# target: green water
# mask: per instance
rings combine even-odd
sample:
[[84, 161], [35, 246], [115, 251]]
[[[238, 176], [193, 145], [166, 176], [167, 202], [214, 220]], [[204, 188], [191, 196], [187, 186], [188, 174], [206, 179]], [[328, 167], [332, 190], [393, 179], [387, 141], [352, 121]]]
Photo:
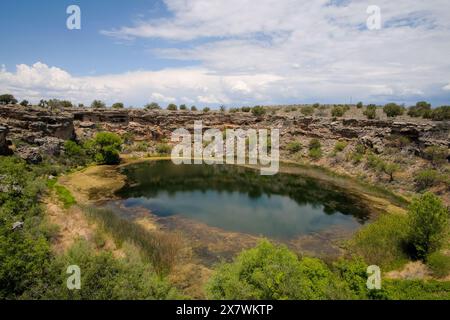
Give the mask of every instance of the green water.
[[235, 166], [219, 165], [175, 165], [170, 161], [150, 161], [124, 167], [122, 171], [128, 178], [127, 185], [116, 193], [123, 199], [122, 203], [126, 208], [144, 207], [161, 217], [178, 215], [199, 221], [208, 225], [230, 231], [235, 231], [274, 238], [287, 239], [324, 230], [336, 226], [353, 230], [368, 219], [368, 211], [357, 196], [353, 195], [334, 185], [303, 176], [281, 173], [274, 176], [261, 176], [257, 170]]

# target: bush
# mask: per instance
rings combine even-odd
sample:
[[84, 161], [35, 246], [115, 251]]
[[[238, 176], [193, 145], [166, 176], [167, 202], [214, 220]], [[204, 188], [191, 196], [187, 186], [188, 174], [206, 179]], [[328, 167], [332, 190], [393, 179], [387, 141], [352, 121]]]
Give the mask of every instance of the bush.
[[[140, 299], [179, 299], [180, 295], [166, 280], [162, 279], [146, 264], [137, 256], [132, 259], [117, 259], [109, 252], [96, 253], [89, 243], [85, 241], [78, 241], [63, 255], [54, 260], [48, 268], [48, 274], [46, 278], [28, 291], [24, 297], [26, 299], [63, 300], [117, 300]], [[66, 283], [67, 277], [66, 270], [69, 265], [78, 265], [81, 270], [81, 290], [68, 290]]]
[[441, 199], [432, 193], [428, 192], [413, 200], [409, 208], [409, 238], [415, 255], [420, 258], [424, 258], [428, 255], [440, 249], [444, 238], [448, 229], [448, 211], [443, 204]]
[[384, 113], [389, 117], [395, 117], [403, 114], [404, 112], [404, 107], [401, 106], [394, 103], [388, 103], [390, 104], [386, 104], [383, 108]]
[[308, 153], [311, 158], [315, 160], [320, 159], [322, 156], [322, 152], [320, 148], [318, 149], [310, 149]]
[[296, 141], [288, 143], [287, 147], [286, 147], [289, 152], [291, 153], [295, 153], [299, 152], [302, 148], [302, 144], [300, 142]]
[[167, 107], [167, 110], [172, 111], [176, 111], [178, 109], [177, 105], [171, 103], [171, 105], [170, 103]]
[[111, 165], [120, 163], [120, 157], [119, 153], [121, 150], [121, 146], [123, 142], [121, 138], [117, 134], [109, 132], [98, 132], [92, 142], [88, 144], [94, 149], [90, 152], [93, 152], [95, 161], [99, 164], [106, 164]]
[[305, 106], [300, 109], [301, 113], [307, 116], [311, 115], [313, 114], [315, 110], [314, 107], [309, 106]]
[[208, 107], [204, 107], [203, 110], [204, 113], [206, 113], [210, 112], [210, 108]]
[[337, 154], [337, 152], [341, 152], [346, 148], [347, 144], [347, 142], [343, 141], [337, 141], [334, 147], [334, 150]]
[[338, 299], [346, 299], [367, 298], [367, 292], [365, 284], [367, 279], [365, 263], [360, 259], [346, 260], [342, 259], [333, 265], [334, 273], [325, 263], [318, 259], [305, 257], [300, 260], [296, 255], [284, 246], [276, 246], [265, 240], [258, 244], [255, 248], [243, 251], [232, 263], [225, 263], [217, 267], [207, 286], [208, 296], [213, 299], [219, 299], [240, 300], [245, 299], [284, 300], [288, 299], [303, 300]]
[[22, 100], [20, 103], [21, 106], [27, 107], [29, 104], [30, 103], [26, 100]]
[[187, 110], [187, 106], [185, 104], [181, 104], [179, 108], [181, 110]]
[[251, 111], [254, 116], [261, 116], [265, 114], [266, 110], [261, 106], [257, 106], [253, 107]]
[[346, 110], [342, 107], [338, 106], [334, 106], [336, 107], [333, 107], [331, 111], [331, 115], [334, 117], [341, 117], [345, 114]]
[[0, 95], [0, 105], [15, 104], [18, 102], [14, 97], [13, 95], [9, 94], [2, 94], [4, 95]]
[[267, 241], [263, 241], [255, 248], [243, 251], [231, 264], [223, 264], [216, 269], [207, 287], [208, 294], [213, 299], [231, 299], [235, 300], [246, 299], [262, 299], [266, 300], [287, 299], [318, 299], [323, 298], [328, 287], [330, 272], [322, 262], [316, 259], [306, 258], [300, 262], [295, 254], [290, 251], [284, 246], [275, 246]]
[[122, 109], [124, 108], [124, 104], [120, 102], [116, 102], [118, 103], [114, 103], [112, 106], [113, 109]]
[[150, 103], [145, 105], [144, 108], [146, 110], [157, 110], [161, 109], [161, 108], [158, 103], [154, 102], [152, 102]]
[[440, 174], [437, 170], [429, 169], [424, 169], [426, 170], [421, 170], [415, 173], [414, 178], [415, 183], [418, 191], [422, 191], [426, 189], [434, 186], [440, 182]]
[[432, 111], [431, 116], [432, 120], [439, 121], [450, 120], [450, 106], [442, 106], [438, 108], [437, 108]]
[[363, 102], [358, 102], [356, 106], [358, 109], [364, 108], [363, 107]]
[[316, 138], [312, 138], [314, 139], [310, 140], [309, 145], [309, 150], [315, 149], [319, 149], [321, 148], [321, 144], [319, 140]]
[[171, 146], [165, 143], [160, 143], [156, 145], [156, 149], [157, 153], [162, 154], [170, 154], [171, 152]]
[[47, 101], [47, 106], [51, 108], [72, 108], [73, 106], [73, 105], [70, 101], [64, 100], [55, 99], [51, 99]]
[[427, 258], [427, 264], [432, 271], [434, 275], [435, 276], [439, 278], [443, 278], [450, 274], [450, 256], [445, 255], [439, 252], [437, 252], [430, 254]]
[[369, 105], [368, 105], [363, 113], [368, 119], [375, 119], [376, 117], [376, 111], [377, 109], [376, 105], [371, 104]]
[[448, 150], [446, 147], [434, 146], [430, 146], [426, 148], [425, 147], [424, 154], [425, 158], [431, 161], [431, 163], [435, 166], [441, 165], [447, 161], [448, 154]]
[[407, 114], [412, 117], [420, 117], [429, 118], [431, 115], [431, 105], [428, 103], [424, 101], [419, 101], [421, 102], [417, 102], [415, 106], [411, 106], [409, 109]]
[[221, 112], [225, 112], [226, 111], [226, 107], [222, 105], [221, 105], [219, 109]]
[[407, 261], [408, 257], [405, 251], [408, 237], [408, 220], [406, 216], [401, 214], [383, 214], [377, 218], [374, 222], [368, 224], [358, 231], [350, 242], [350, 246], [354, 252], [363, 257], [368, 264], [374, 264], [379, 266], [384, 269], [388, 270], [400, 267], [403, 263]]
[[97, 109], [102, 108], [106, 108], [106, 107], [105, 103], [99, 100], [94, 100], [91, 104], [91, 108]]
[[321, 145], [320, 141], [318, 139], [314, 138], [315, 139], [310, 140], [309, 145], [309, 156], [313, 159], [317, 160], [318, 159], [322, 156]]
[[241, 110], [243, 112], [250, 112], [251, 110], [251, 108], [249, 107], [242, 107]]
[[191, 106], [191, 111], [197, 111], [197, 107], [195, 106]]

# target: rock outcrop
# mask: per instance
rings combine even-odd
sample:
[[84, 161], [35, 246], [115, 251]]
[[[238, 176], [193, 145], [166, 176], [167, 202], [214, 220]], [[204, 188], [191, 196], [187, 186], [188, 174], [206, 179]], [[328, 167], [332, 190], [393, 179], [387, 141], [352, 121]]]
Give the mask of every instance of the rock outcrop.
[[300, 136], [313, 138], [314, 137], [329, 141], [340, 139], [362, 143], [381, 153], [387, 142], [394, 135], [406, 137], [412, 142], [415, 153], [420, 154], [420, 150], [431, 145], [450, 147], [450, 122], [446, 121], [435, 122], [424, 119], [417, 121], [373, 120], [353, 118], [308, 117], [288, 114], [268, 114], [258, 117], [248, 112], [198, 112], [157, 110], [147, 111], [143, 110], [85, 109], [78, 108], [59, 110], [52, 110], [34, 107], [24, 107], [16, 106], [0, 106], [0, 124], [6, 124], [10, 129], [11, 138], [22, 140], [37, 147], [45, 153], [58, 154], [63, 140], [77, 138], [81, 139], [92, 137], [99, 128], [121, 134], [128, 133], [133, 134], [136, 140], [158, 139], [162, 137], [170, 137], [171, 131], [182, 127], [192, 131], [195, 120], [202, 120], [204, 129], [213, 128], [223, 129], [239, 127], [244, 129], [249, 128], [279, 128], [282, 142]]
[[6, 138], [8, 133], [8, 128], [6, 127], [0, 126], [0, 155], [7, 155], [11, 153], [11, 152], [8, 146], [8, 142]]

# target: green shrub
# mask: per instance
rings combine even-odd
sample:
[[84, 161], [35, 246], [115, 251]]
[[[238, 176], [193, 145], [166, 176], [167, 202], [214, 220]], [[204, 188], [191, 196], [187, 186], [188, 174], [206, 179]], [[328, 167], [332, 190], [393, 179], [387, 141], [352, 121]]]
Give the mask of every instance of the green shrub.
[[179, 108], [181, 110], [187, 110], [187, 106], [185, 104], [181, 104]]
[[[114, 258], [110, 252], [104, 252], [97, 254], [87, 241], [78, 241], [63, 255], [54, 260], [48, 268], [48, 275], [26, 293], [24, 299], [65, 300], [112, 300], [145, 299], [177, 299], [181, 297], [170, 284], [155, 273], [149, 265], [145, 263], [137, 256], [132, 259]], [[68, 275], [66, 271], [69, 265], [78, 265], [81, 270], [81, 290], [68, 290], [66, 283]]]
[[146, 110], [160, 110], [161, 108], [159, 104], [155, 102], [151, 102], [151, 103], [145, 105], [144, 108]]
[[91, 104], [91, 108], [97, 109], [102, 108], [106, 108], [106, 107], [105, 103], [99, 100], [94, 100]]
[[331, 115], [334, 117], [341, 117], [345, 114], [346, 110], [342, 107], [340, 106], [337, 106], [333, 107], [331, 111]]
[[412, 117], [420, 117], [429, 118], [431, 115], [431, 105], [428, 103], [424, 101], [419, 101], [421, 102], [417, 102], [415, 106], [411, 106], [409, 109], [407, 114]]
[[448, 154], [448, 150], [446, 147], [434, 146], [430, 146], [426, 148], [425, 147], [424, 154], [425, 158], [431, 161], [434, 166], [436, 166], [441, 165], [447, 161]]
[[309, 145], [309, 150], [314, 149], [319, 149], [321, 148], [321, 144], [319, 140], [316, 138], [312, 138], [314, 139], [310, 140]]
[[120, 156], [121, 146], [123, 142], [121, 138], [117, 134], [109, 132], [99, 132], [92, 141], [90, 141], [85, 145], [94, 156], [95, 161], [99, 164], [109, 164], [107, 165], [118, 164], [120, 161]]
[[171, 103], [172, 104], [170, 104], [167, 106], [167, 110], [171, 111], [175, 111], [179, 109], [178, 108], [176, 104]]
[[254, 116], [261, 116], [265, 114], [266, 112], [265, 108], [261, 106], [256, 106], [254, 107], [253, 107], [251, 111]]
[[206, 113], [210, 112], [210, 108], [208, 107], [204, 107], [203, 110], [204, 113]]
[[395, 280], [385, 279], [382, 283], [382, 291], [380, 295], [382, 295], [381, 299], [394, 300], [450, 300], [450, 282], [437, 281], [431, 280], [426, 281], [420, 280]]
[[347, 142], [343, 141], [337, 141], [334, 147], [334, 151], [337, 152], [341, 152], [346, 148], [347, 144]]
[[427, 264], [432, 271], [434, 276], [435, 276], [439, 278], [443, 278], [450, 274], [450, 256], [442, 254], [441, 252], [435, 252], [427, 256]]
[[197, 111], [197, 107], [195, 106], [191, 106], [191, 111]]
[[428, 192], [421, 196], [414, 198], [409, 208], [409, 235], [410, 243], [414, 251], [413, 254], [420, 258], [425, 258], [427, 255], [439, 250], [442, 244], [448, 230], [448, 218], [449, 214], [447, 209], [443, 204], [441, 199], [432, 193]]
[[404, 107], [401, 106], [394, 103], [387, 103], [383, 108], [384, 113], [389, 117], [395, 117], [403, 114], [405, 110]]
[[408, 256], [405, 250], [408, 238], [408, 220], [405, 215], [397, 214], [383, 214], [377, 218], [374, 222], [368, 224], [358, 231], [350, 242], [350, 246], [354, 252], [363, 257], [368, 264], [374, 264], [379, 266], [384, 269], [389, 270], [399, 267], [408, 260]]
[[310, 149], [308, 153], [311, 158], [315, 160], [320, 159], [322, 156], [322, 151], [319, 147], [319, 149]]
[[116, 102], [118, 103], [114, 103], [112, 106], [113, 109], [122, 109], [124, 108], [124, 104], [120, 102]]
[[160, 143], [156, 145], [156, 149], [157, 153], [162, 154], [170, 154], [171, 152], [171, 146], [166, 143]]
[[295, 153], [299, 152], [302, 148], [302, 144], [300, 142], [296, 141], [288, 143], [287, 147], [286, 147], [289, 152], [291, 153]]
[[243, 112], [250, 112], [251, 110], [251, 108], [249, 107], [242, 107], [241, 110]]
[[0, 96], [0, 105], [15, 104], [18, 102], [17, 99], [15, 99], [13, 95], [9, 94], [3, 94], [1, 95]]
[[270, 300], [301, 299], [319, 299], [324, 297], [329, 286], [330, 271], [319, 259], [305, 258], [299, 261], [296, 255], [283, 246], [275, 246], [267, 241], [263, 241], [255, 248], [243, 251], [232, 263], [219, 265], [212, 277], [207, 287], [208, 295], [213, 299], [266, 299]]
[[375, 119], [376, 117], [376, 111], [377, 109], [376, 105], [371, 104], [369, 105], [368, 105], [363, 113], [368, 119]]
[[79, 157], [84, 155], [85, 153], [83, 147], [79, 145], [75, 142], [70, 140], [66, 140], [64, 144], [64, 151], [67, 156], [72, 157]]
[[305, 106], [300, 109], [301, 113], [308, 116], [313, 114], [315, 109], [314, 108], [314, 107], [309, 106]]
[[436, 121], [439, 121], [450, 120], [450, 106], [442, 106], [433, 110], [431, 114], [431, 118]]
[[363, 106], [363, 102], [358, 102], [356, 106], [359, 110], [360, 109], [363, 108], [364, 104]]
[[22, 100], [20, 103], [21, 106], [27, 107], [29, 105], [29, 101], [27, 100]]
[[426, 189], [434, 186], [440, 182], [441, 181], [440, 174], [437, 170], [429, 169], [425, 169], [419, 171], [414, 174], [414, 180], [418, 191], [422, 191]]

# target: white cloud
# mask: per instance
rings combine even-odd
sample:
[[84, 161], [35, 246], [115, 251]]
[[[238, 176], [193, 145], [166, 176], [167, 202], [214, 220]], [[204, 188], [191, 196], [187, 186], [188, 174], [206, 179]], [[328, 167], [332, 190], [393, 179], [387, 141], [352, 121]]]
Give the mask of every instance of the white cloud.
[[[217, 74], [240, 75], [270, 74], [284, 79], [285, 87], [278, 87], [267, 95], [295, 98], [315, 97], [319, 100], [331, 98], [348, 100], [350, 96], [366, 99], [394, 99], [399, 98], [412, 99], [429, 94], [450, 78], [450, 62], [447, 55], [450, 50], [450, 13], [447, 0], [424, 1], [420, 0], [378, 0], [377, 4], [381, 9], [383, 29], [370, 32], [365, 26], [368, 15], [366, 11], [368, 3], [359, 0], [341, 1], [318, 0], [314, 1], [280, 0], [225, 0], [165, 0], [167, 7], [174, 15], [168, 18], [140, 22], [135, 25], [117, 28], [104, 33], [112, 36], [134, 38], [158, 38], [181, 41], [204, 40], [187, 48], [156, 49], [151, 52], [158, 56], [188, 61], [193, 60], [200, 61], [203, 67]], [[243, 95], [251, 93], [243, 84], [237, 84], [234, 91]]]
[[117, 101], [124, 101], [131, 104], [141, 105], [147, 102], [152, 101], [163, 103], [205, 103], [210, 104], [229, 103], [233, 102], [233, 94], [253, 94], [250, 99], [258, 95], [264, 96], [265, 92], [264, 87], [280, 80], [280, 77], [263, 74], [236, 76], [211, 74], [208, 70], [199, 68], [169, 69], [158, 71], [139, 71], [120, 74], [98, 76], [76, 77], [61, 69], [54, 67], [50, 67], [40, 62], [38, 62], [31, 66], [25, 65], [18, 65], [15, 72], [9, 72], [5, 70], [0, 71], [0, 91], [13, 93], [20, 98], [34, 99], [36, 101], [42, 98], [60, 98], [69, 99], [75, 102], [81, 102], [88, 103], [95, 99], [101, 99], [111, 103]]
[[118, 100], [132, 104], [141, 105], [152, 99], [162, 103], [249, 104], [265, 104], [291, 102], [348, 102], [351, 98], [368, 102], [382, 102], [402, 100], [406, 103], [435, 96], [442, 100], [449, 99], [450, 84], [442, 88], [442, 83], [449, 83], [450, 73], [450, 12], [447, 0], [376, 0], [381, 9], [383, 29], [369, 32], [365, 27], [368, 2], [359, 0], [336, 1], [324, 0], [307, 1], [289, 0], [165, 0], [170, 17], [142, 21], [134, 25], [120, 26], [113, 30], [101, 31], [109, 36], [129, 39], [138, 38], [161, 38], [165, 45], [150, 52], [158, 57], [197, 62], [196, 67], [167, 69], [158, 71], [134, 71], [121, 74], [75, 77], [63, 70], [40, 63], [31, 66], [19, 65], [14, 73], [2, 68], [0, 72], [0, 88], [28, 97], [63, 97], [78, 101], [87, 101], [97, 98], [112, 102]]

